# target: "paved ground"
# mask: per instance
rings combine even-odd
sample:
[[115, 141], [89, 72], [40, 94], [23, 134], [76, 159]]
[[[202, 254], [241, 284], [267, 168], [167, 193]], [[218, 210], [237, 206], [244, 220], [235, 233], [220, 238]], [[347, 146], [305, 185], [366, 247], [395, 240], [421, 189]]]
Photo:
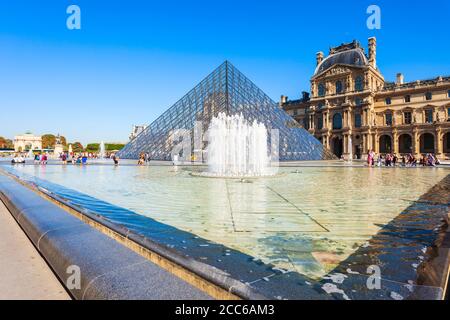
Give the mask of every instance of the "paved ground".
[[47, 300], [49, 299], [62, 300], [71, 299], [61, 284], [14, 219], [0, 200], [0, 300], [9, 299]]

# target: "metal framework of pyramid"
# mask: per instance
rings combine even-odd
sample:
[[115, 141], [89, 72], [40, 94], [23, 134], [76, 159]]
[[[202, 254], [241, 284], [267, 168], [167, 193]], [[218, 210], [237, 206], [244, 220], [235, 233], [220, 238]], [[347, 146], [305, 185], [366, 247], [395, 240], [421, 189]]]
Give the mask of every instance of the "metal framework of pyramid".
[[[278, 155], [280, 161], [319, 160], [333, 159], [336, 157], [314, 137], [303, 128], [260, 89], [246, 77], [229, 62], [225, 61], [194, 88], [159, 117], [142, 132], [125, 146], [118, 154], [119, 158], [130, 159], [137, 159], [142, 152], [149, 153], [151, 160], [171, 160], [171, 154], [175, 143], [171, 137], [176, 130], [182, 129], [194, 131], [194, 126], [197, 121], [201, 121], [205, 132], [212, 118], [222, 112], [229, 115], [242, 114], [249, 121], [256, 120], [265, 124], [268, 129], [278, 129], [279, 148]], [[207, 142], [203, 142], [202, 150], [206, 150]]]

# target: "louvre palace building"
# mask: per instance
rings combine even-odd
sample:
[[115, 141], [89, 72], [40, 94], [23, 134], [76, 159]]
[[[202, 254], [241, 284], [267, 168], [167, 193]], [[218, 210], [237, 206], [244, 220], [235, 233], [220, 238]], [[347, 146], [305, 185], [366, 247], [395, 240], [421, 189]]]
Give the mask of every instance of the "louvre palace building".
[[327, 57], [321, 51], [316, 54], [316, 68], [311, 80], [311, 93], [304, 92], [300, 100], [290, 100], [285, 96], [281, 96], [280, 106], [337, 156], [347, 159], [365, 159], [368, 150], [374, 150], [377, 154], [393, 153], [400, 155], [412, 153], [417, 157], [423, 154], [432, 153], [442, 160], [450, 157], [450, 77], [439, 76], [433, 79], [405, 82], [402, 73], [397, 74], [395, 82], [387, 82], [377, 65], [376, 58], [377, 48], [376, 39], [372, 37], [368, 41], [368, 52], [356, 41], [331, 48]]

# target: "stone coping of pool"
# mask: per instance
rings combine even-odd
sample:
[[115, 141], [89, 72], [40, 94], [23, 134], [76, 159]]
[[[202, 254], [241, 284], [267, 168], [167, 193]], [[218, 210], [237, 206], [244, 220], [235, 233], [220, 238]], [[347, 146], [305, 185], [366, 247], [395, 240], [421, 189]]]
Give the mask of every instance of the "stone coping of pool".
[[98, 299], [148, 299], [157, 300], [161, 299], [180, 300], [190, 299], [201, 300], [212, 299], [209, 295], [170, 273], [92, 227], [76, 218], [54, 204], [41, 197], [34, 192], [0, 173], [0, 201], [3, 201], [20, 226], [70, 293], [76, 299], [85, 299], [89, 300]]
[[443, 299], [448, 277], [450, 233], [448, 231], [448, 215], [450, 204], [450, 175], [443, 179], [386, 225], [365, 245], [361, 247], [321, 280], [314, 280], [298, 273], [280, 269], [240, 252], [198, 237], [192, 234], [158, 222], [154, 220], [75, 191], [10, 169], [4, 168], [29, 186], [37, 189], [63, 204], [104, 225], [132, 241], [176, 263], [226, 290], [244, 299], [437, 299]]

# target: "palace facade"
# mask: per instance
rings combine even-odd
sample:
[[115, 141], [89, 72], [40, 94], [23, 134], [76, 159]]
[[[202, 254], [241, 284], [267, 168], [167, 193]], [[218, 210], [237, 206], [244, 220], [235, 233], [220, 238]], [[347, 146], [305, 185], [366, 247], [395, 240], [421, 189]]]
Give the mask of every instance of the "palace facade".
[[434, 79], [405, 82], [402, 74], [398, 73], [395, 82], [387, 82], [377, 66], [376, 59], [377, 46], [375, 38], [369, 38], [367, 55], [362, 45], [355, 41], [331, 48], [327, 57], [320, 51], [316, 56], [316, 68], [311, 80], [310, 94], [305, 92], [300, 100], [288, 100], [286, 96], [281, 96], [280, 106], [317, 138], [337, 156], [345, 158], [365, 158], [368, 150], [372, 149], [377, 153], [395, 153], [399, 155], [411, 153], [417, 156], [426, 153], [432, 153], [442, 160], [450, 157], [450, 77], [438, 77]]

